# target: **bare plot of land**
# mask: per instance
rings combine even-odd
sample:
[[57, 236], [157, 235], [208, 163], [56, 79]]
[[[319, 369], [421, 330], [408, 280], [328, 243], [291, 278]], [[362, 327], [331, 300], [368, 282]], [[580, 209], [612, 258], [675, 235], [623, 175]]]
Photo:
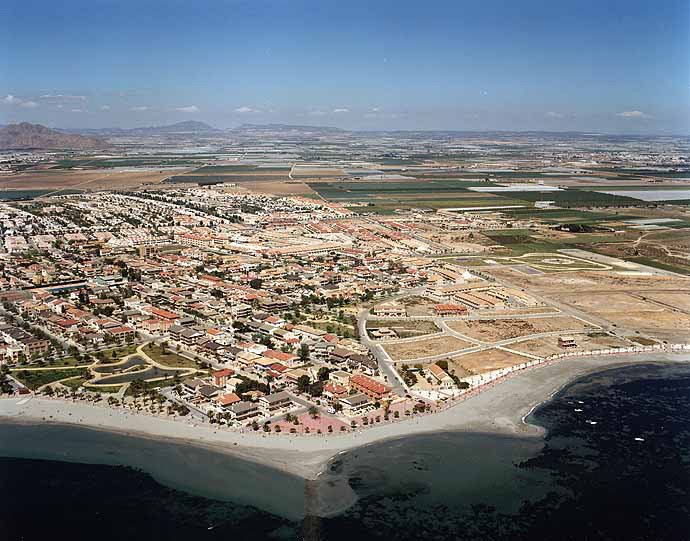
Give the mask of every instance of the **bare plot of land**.
[[690, 311], [690, 293], [682, 292], [655, 292], [643, 293], [643, 296], [650, 299], [673, 307], [681, 310]]
[[647, 331], [651, 334], [657, 332], [683, 334], [687, 335], [690, 330], [690, 316], [681, 312], [677, 312], [649, 301], [642, 300], [626, 293], [607, 293], [576, 294], [569, 294], [559, 295], [555, 298], [585, 312], [593, 314], [607, 320], [620, 327], [627, 328], [633, 330]]
[[557, 313], [561, 311], [556, 308], [549, 306], [540, 306], [542, 307], [519, 308], [514, 309], [510, 308], [506, 308], [498, 310], [482, 310], [480, 315], [489, 317], [516, 316]]
[[444, 336], [397, 343], [386, 344], [384, 349], [393, 360], [413, 360], [413, 359], [445, 354], [472, 346], [473, 344], [452, 336], [445, 336]]
[[400, 338], [425, 335], [440, 332], [440, 330], [432, 321], [422, 320], [367, 320], [367, 329], [386, 327], [395, 331]]
[[464, 370], [471, 374], [478, 374], [490, 371], [513, 366], [523, 363], [529, 360], [528, 358], [506, 351], [498, 349], [489, 349], [478, 352], [467, 354], [449, 359], [449, 369], [459, 371]]
[[516, 286], [540, 293], [569, 293], [576, 290], [582, 294], [590, 292], [609, 292], [615, 290], [635, 290], [641, 293], [646, 290], [690, 291], [690, 279], [676, 276], [662, 275], [620, 275], [619, 270], [605, 271], [581, 271], [534, 275], [530, 275], [514, 272], [504, 267], [493, 267], [490, 272], [500, 278], [504, 278]]
[[409, 316], [428, 316], [434, 314], [433, 308], [435, 304], [433, 301], [417, 296], [407, 297], [398, 301], [405, 306]]
[[538, 356], [543, 357], [566, 352], [579, 351], [588, 351], [620, 347], [628, 347], [632, 344], [628, 341], [617, 337], [605, 335], [591, 335], [579, 334], [574, 336], [577, 346], [565, 349], [559, 346], [557, 337], [550, 337], [528, 340], [510, 345], [510, 349]]
[[447, 323], [450, 328], [460, 333], [484, 342], [494, 342], [534, 334], [561, 331], [574, 331], [586, 329], [587, 325], [584, 321], [570, 316], [556, 316], [552, 317], [521, 319], [499, 319], [451, 321]]

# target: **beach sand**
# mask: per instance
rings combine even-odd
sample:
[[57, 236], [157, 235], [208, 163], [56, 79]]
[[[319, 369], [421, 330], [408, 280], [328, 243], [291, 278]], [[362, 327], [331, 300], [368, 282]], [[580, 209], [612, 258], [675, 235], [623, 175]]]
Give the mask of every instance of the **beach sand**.
[[524, 419], [535, 407], [552, 396], [565, 385], [574, 379], [593, 372], [634, 364], [654, 362], [689, 362], [690, 354], [646, 354], [572, 358], [520, 373], [452, 407], [438, 413], [378, 425], [360, 431], [322, 435], [308, 435], [266, 434], [262, 432], [242, 432], [206, 425], [197, 425], [178, 420], [171, 420], [82, 403], [40, 398], [15, 397], [0, 399], [0, 422], [29, 423], [44, 422], [77, 425], [159, 440], [167, 439], [199, 446], [270, 466], [307, 479], [316, 479], [330, 459], [340, 452], [384, 440], [440, 431], [461, 431], [532, 437], [543, 436], [543, 428], [525, 423]]

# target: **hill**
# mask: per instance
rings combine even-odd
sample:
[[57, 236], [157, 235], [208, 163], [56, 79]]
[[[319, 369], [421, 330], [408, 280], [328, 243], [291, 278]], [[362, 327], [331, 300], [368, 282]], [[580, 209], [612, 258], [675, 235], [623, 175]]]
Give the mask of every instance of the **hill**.
[[214, 132], [221, 131], [203, 122], [190, 120], [176, 123], [169, 125], [145, 127], [123, 130], [129, 133], [142, 134], [157, 134], [180, 133], [201, 133]]
[[11, 124], [0, 128], [0, 150], [26, 150], [30, 149], [45, 150], [53, 149], [58, 150], [82, 150], [100, 148], [107, 146], [105, 142], [99, 139], [76, 134], [69, 134], [54, 130], [41, 125], [23, 122], [18, 124]]
[[273, 133], [296, 134], [314, 135], [321, 134], [330, 134], [347, 133], [347, 131], [340, 128], [325, 126], [293, 125], [280, 124], [243, 124], [233, 130], [234, 131], [246, 133]]

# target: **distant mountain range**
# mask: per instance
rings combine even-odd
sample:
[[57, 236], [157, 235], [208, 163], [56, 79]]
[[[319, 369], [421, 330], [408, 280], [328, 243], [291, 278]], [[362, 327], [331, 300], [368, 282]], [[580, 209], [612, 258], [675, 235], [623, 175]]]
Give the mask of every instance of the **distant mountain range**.
[[27, 150], [31, 149], [44, 150], [83, 150], [101, 148], [108, 146], [103, 140], [71, 133], [66, 133], [48, 128], [41, 125], [23, 122], [18, 124], [11, 124], [0, 128], [0, 150]]
[[247, 133], [263, 133], [272, 132], [302, 134], [329, 134], [346, 133], [349, 131], [340, 128], [324, 126], [294, 125], [282, 124], [243, 124], [231, 131]]
[[203, 122], [190, 120], [169, 125], [146, 127], [136, 128], [122, 131], [135, 134], [150, 134], [195, 133], [220, 132], [220, 130], [209, 125]]

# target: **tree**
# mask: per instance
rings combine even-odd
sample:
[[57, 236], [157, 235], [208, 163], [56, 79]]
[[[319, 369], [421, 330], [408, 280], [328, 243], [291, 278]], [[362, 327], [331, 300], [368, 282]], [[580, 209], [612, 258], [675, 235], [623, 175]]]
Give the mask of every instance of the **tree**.
[[301, 361], [305, 362], [309, 360], [310, 352], [310, 350], [308, 344], [304, 343], [300, 345], [299, 356], [299, 357]]
[[297, 383], [298, 392], [303, 393], [308, 392], [310, 384], [310, 380], [309, 376], [305, 375], [303, 375], [298, 378]]
[[256, 289], [261, 289], [262, 285], [262, 280], [258, 278], [253, 278], [255, 279], [250, 280], [249, 284], [251, 288]]
[[319, 411], [317, 407], [313, 405], [308, 408], [308, 412], [310, 416], [314, 419], [316, 419], [318, 416]]
[[317, 376], [320, 381], [324, 381], [328, 380], [331, 369], [325, 366], [321, 367], [318, 371]]

